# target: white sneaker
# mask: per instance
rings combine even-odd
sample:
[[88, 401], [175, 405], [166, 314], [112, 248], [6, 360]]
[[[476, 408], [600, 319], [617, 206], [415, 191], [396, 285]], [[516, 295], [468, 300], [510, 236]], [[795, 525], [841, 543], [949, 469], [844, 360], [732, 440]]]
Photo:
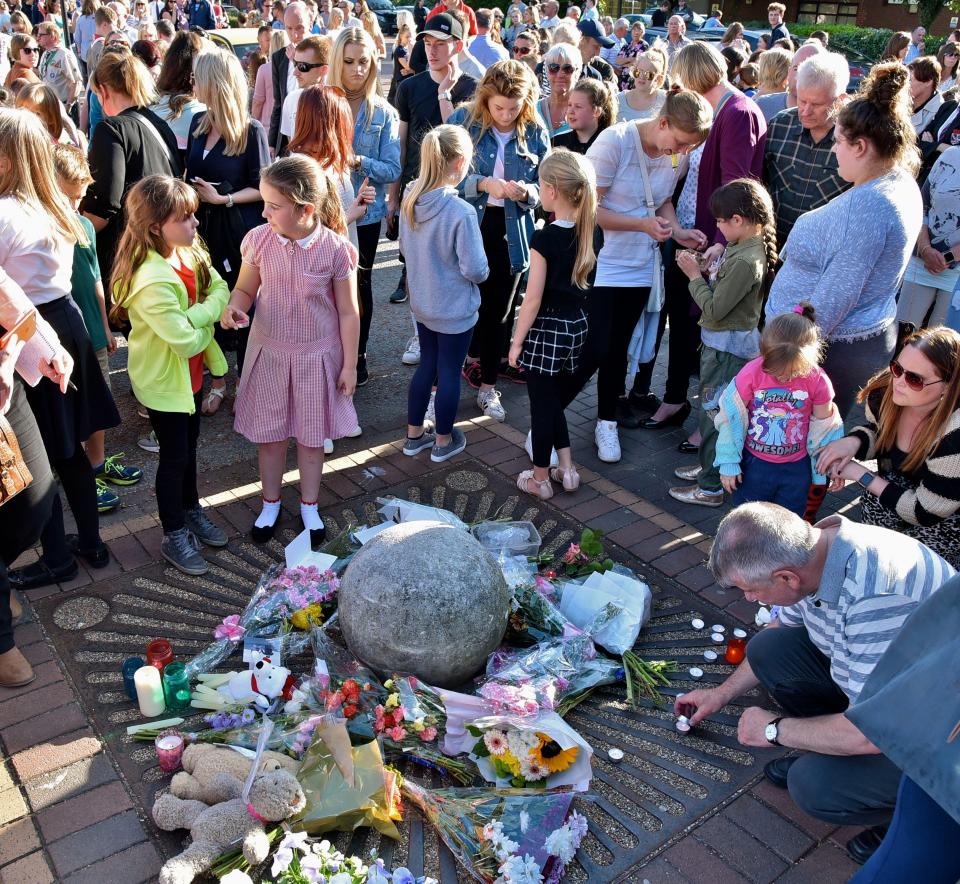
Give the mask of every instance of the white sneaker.
[[477, 397], [477, 406], [480, 408], [484, 415], [499, 422], [505, 421], [505, 411], [501, 403], [499, 391], [494, 388], [486, 391], [479, 391]]
[[[528, 431], [526, 438], [524, 448], [529, 458], [533, 463], [532, 440], [532, 431]], [[558, 456], [555, 448], [551, 448], [550, 460], [549, 467], [558, 467], [559, 463]]]
[[418, 365], [420, 362], [420, 344], [418, 335], [414, 335], [409, 340], [406, 349], [402, 355], [401, 360], [404, 365]]
[[323, 449], [325, 455], [329, 455], [333, 453], [334, 449], [334, 445], [333, 440], [326, 438], [323, 442]]
[[350, 432], [346, 434], [346, 438], [356, 438], [362, 435], [362, 428], [358, 423]]
[[424, 418], [424, 426], [428, 425], [435, 426], [436, 421], [435, 410], [435, 401], [436, 391], [432, 390], [430, 396], [430, 397]]
[[618, 463], [621, 459], [621, 450], [617, 427], [617, 423], [613, 421], [601, 421], [597, 421], [595, 432], [595, 440], [598, 450], [598, 458], [605, 463]]

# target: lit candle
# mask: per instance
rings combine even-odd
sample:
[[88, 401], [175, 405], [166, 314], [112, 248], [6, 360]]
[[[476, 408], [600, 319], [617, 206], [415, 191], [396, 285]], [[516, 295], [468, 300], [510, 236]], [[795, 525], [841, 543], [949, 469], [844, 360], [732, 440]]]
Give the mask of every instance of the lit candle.
[[155, 666], [147, 665], [137, 670], [134, 676], [137, 698], [141, 714], [146, 717], [154, 717], [163, 713], [165, 709], [163, 687], [160, 672]]
[[183, 736], [175, 732], [164, 732], [155, 739], [155, 747], [160, 768], [165, 772], [174, 772], [180, 767], [184, 746]]

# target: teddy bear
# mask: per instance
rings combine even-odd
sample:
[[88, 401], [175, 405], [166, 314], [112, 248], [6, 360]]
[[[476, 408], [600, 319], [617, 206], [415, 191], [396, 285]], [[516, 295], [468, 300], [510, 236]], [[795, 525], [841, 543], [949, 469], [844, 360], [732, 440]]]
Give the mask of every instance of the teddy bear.
[[239, 780], [225, 773], [214, 774], [209, 785], [214, 792], [231, 797], [211, 806], [196, 800], [185, 800], [166, 792], [156, 799], [152, 812], [155, 823], [165, 832], [189, 827], [193, 842], [186, 850], [166, 862], [159, 873], [159, 884], [188, 884], [212, 867], [218, 857], [240, 842], [244, 857], [252, 866], [260, 863], [268, 857], [270, 846], [264, 827], [268, 824], [281, 822], [303, 810], [306, 804], [306, 798], [295, 776], [281, 769], [259, 774], [254, 778], [246, 803], [241, 797], [243, 785]]
[[[233, 749], [209, 744], [198, 743], [186, 746], [182, 758], [183, 770], [173, 775], [170, 790], [177, 798], [197, 800], [209, 805], [223, 800], [223, 796], [211, 790], [211, 782], [217, 773], [224, 773], [241, 782], [245, 781], [250, 771], [251, 759]], [[299, 768], [299, 762], [281, 753], [268, 750], [263, 752], [258, 769], [260, 773], [283, 769], [295, 775]]]

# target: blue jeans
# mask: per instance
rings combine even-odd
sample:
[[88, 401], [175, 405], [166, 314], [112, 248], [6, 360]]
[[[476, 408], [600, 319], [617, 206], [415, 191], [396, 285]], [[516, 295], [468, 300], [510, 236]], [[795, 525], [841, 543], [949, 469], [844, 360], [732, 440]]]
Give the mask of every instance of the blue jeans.
[[456, 417], [461, 388], [461, 371], [473, 333], [473, 328], [459, 334], [444, 334], [433, 331], [417, 322], [421, 358], [418, 368], [411, 380], [408, 395], [408, 424], [415, 426], [422, 424], [435, 380], [437, 386], [435, 401], [436, 432], [440, 435], [447, 435], [451, 433]]
[[786, 463], [774, 463], [763, 460], [744, 448], [741, 465], [742, 481], [733, 496], [733, 505], [757, 501], [776, 503], [794, 512], [802, 518], [806, 510], [808, 490], [812, 476], [810, 458], [806, 457], [798, 461]]
[[911, 779], [904, 776], [900, 783], [894, 815], [888, 831], [879, 848], [852, 880], [850, 884], [893, 884], [915, 879], [919, 871], [924, 884], [952, 884], [960, 879], [960, 825]]

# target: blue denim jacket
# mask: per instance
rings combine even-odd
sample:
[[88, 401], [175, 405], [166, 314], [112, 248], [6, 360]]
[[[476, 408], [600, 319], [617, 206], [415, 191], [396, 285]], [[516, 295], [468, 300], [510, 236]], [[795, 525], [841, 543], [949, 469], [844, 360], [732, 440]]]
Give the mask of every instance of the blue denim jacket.
[[366, 214], [357, 224], [364, 225], [380, 221], [386, 214], [386, 190], [388, 185], [398, 179], [401, 171], [400, 158], [399, 122], [397, 111], [386, 103], [375, 105], [368, 127], [367, 122], [367, 102], [361, 105], [354, 127], [353, 146], [354, 153], [361, 158], [361, 169], [351, 174], [354, 190], [357, 191], [365, 178], [369, 178], [369, 183], [376, 189], [376, 200], [368, 205]]
[[[534, 211], [540, 202], [538, 178], [539, 165], [549, 151], [549, 140], [545, 129], [540, 124], [529, 124], [525, 133], [527, 153], [520, 153], [515, 135], [506, 144], [504, 159], [504, 176], [505, 180], [526, 182], [529, 197], [525, 203], [505, 200], [504, 205], [508, 250], [511, 263], [511, 273], [523, 272], [529, 266], [529, 243], [534, 231]], [[480, 180], [492, 175], [497, 155], [497, 139], [490, 129], [477, 141], [481, 127], [476, 125], [468, 128], [475, 147], [469, 174], [458, 187], [461, 196], [474, 206], [481, 222], [489, 194], [477, 190]], [[446, 121], [453, 125], [463, 125], [468, 109], [460, 107]]]

